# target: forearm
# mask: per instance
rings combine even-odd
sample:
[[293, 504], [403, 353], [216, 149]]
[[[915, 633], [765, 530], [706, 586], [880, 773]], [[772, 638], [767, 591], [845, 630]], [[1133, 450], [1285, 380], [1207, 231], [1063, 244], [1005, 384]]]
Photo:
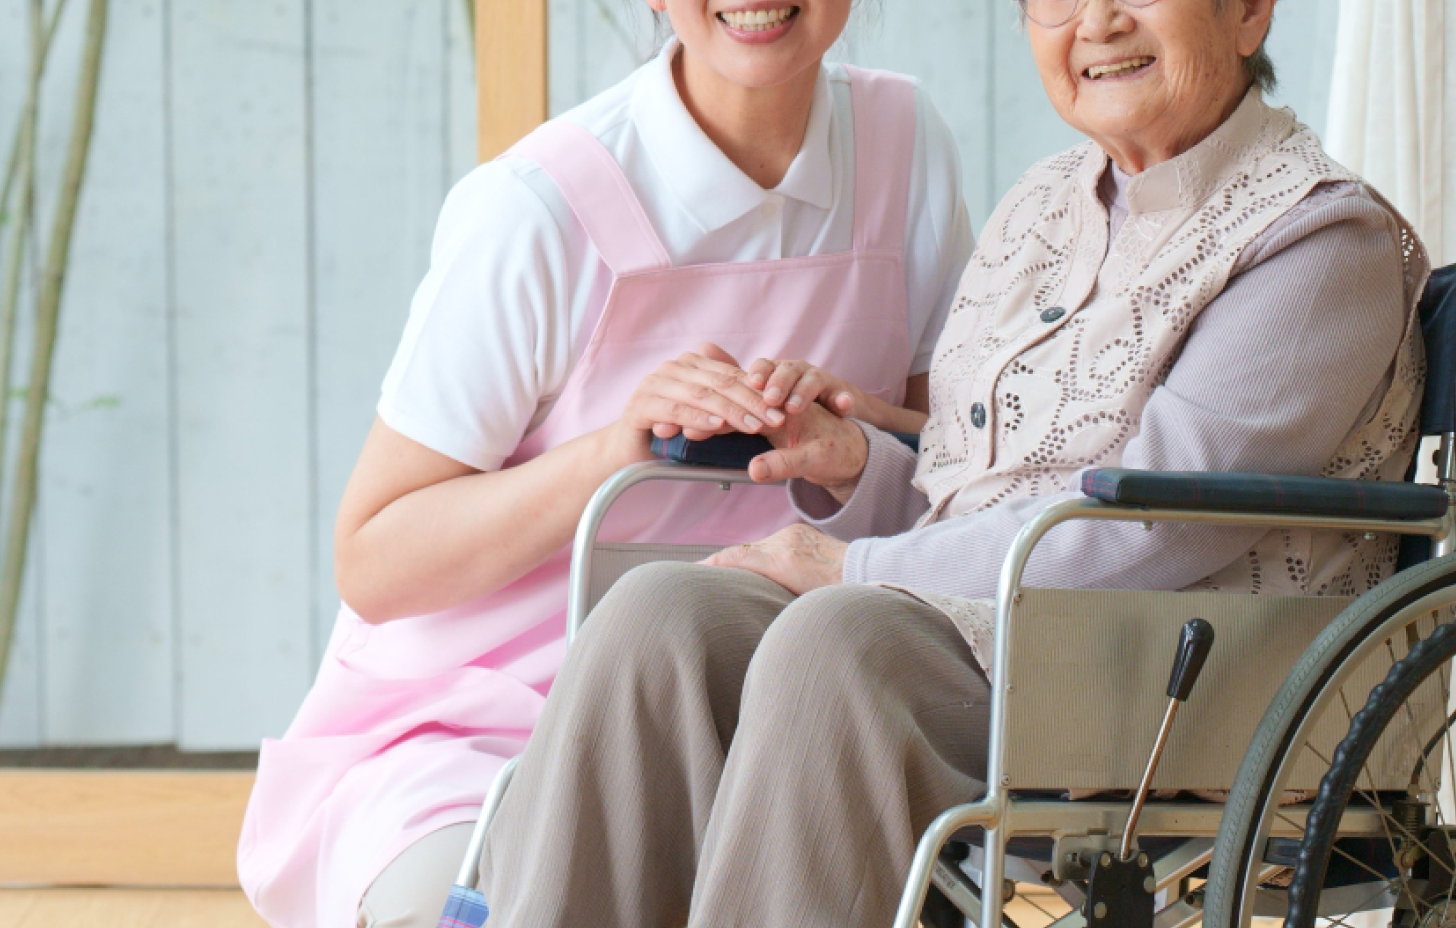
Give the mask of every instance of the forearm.
[[377, 623], [448, 609], [500, 590], [539, 566], [569, 544], [581, 514], [594, 491], [627, 460], [613, 446], [610, 428], [570, 441], [526, 463], [496, 472], [467, 474], [417, 490], [390, 503], [355, 530], [336, 537], [336, 579], [344, 601], [368, 622]]

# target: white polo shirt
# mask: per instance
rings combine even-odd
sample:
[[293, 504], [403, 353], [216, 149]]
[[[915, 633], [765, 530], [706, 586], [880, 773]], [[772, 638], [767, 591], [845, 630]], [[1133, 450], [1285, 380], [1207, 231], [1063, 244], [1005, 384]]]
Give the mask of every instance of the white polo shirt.
[[[510, 155], [476, 168], [453, 188], [440, 214], [428, 272], [416, 293], [400, 346], [385, 379], [377, 412], [390, 428], [447, 456], [483, 471], [497, 470], [527, 434], [544, 420], [591, 334], [583, 321], [597, 319], [612, 278], [554, 183], [536, 164]], [[657, 56], [616, 86], [564, 115], [597, 137], [622, 167], [675, 267], [832, 254], [852, 249], [855, 179], [852, 104], [848, 76], [838, 64], [821, 67], [803, 146], [779, 186], [766, 191], [735, 166], [710, 140], [688, 112], [677, 92], [670, 64], [679, 44], [674, 40]], [[911, 374], [928, 371], [933, 350], [973, 244], [956, 147], [948, 126], [923, 91], [916, 88], [917, 123], [905, 242]]]

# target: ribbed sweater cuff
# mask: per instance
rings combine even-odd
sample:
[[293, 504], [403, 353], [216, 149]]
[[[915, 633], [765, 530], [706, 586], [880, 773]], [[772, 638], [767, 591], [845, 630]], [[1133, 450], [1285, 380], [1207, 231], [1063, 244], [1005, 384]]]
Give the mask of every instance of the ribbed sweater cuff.
[[867, 424], [854, 420], [865, 434], [868, 444], [868, 453], [865, 469], [851, 499], [841, 507], [827, 491], [807, 481], [796, 479], [789, 482], [789, 498], [800, 516], [809, 524], [840, 540], [849, 541], [872, 536], [897, 534], [910, 529], [929, 504], [911, 485], [916, 466], [916, 455], [897, 439]]

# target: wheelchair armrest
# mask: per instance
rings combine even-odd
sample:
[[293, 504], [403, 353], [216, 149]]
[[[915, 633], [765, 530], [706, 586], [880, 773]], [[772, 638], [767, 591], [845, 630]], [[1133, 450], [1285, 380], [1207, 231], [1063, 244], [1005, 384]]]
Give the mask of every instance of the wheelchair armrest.
[[1111, 468], [1091, 469], [1083, 475], [1081, 491], [1089, 497], [1120, 505], [1195, 512], [1256, 512], [1277, 515], [1299, 515], [1365, 519], [1415, 520], [1442, 518], [1451, 503], [1443, 488], [1425, 485], [1283, 475], [1215, 472], [1164, 472]]
[[[652, 453], [659, 458], [685, 464], [741, 470], [746, 469], [753, 458], [772, 449], [770, 442], [763, 436], [736, 432], [716, 436], [702, 441], [689, 441], [682, 433], [670, 439], [653, 438], [651, 446]], [[889, 433], [915, 452], [919, 451], [919, 434]]]

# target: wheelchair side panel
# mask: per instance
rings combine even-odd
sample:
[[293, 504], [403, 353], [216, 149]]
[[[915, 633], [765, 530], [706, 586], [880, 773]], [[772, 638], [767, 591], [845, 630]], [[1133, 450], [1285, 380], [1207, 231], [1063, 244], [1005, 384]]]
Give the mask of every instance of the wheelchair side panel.
[[695, 562], [706, 558], [722, 549], [720, 545], [681, 545], [659, 544], [597, 543], [592, 552], [587, 612], [593, 608], [620, 577], [635, 567], [658, 561]]
[[[1213, 623], [1218, 637], [1199, 681], [1177, 719], [1153, 785], [1168, 790], [1226, 790], [1231, 787], [1251, 737], [1286, 676], [1329, 621], [1352, 601], [1346, 598], [1232, 595], [1228, 594], [1027, 589], [1013, 610], [1007, 720], [1009, 789], [1123, 790], [1136, 788], [1168, 700], [1165, 691], [1180, 627], [1192, 616]], [[1405, 789], [1420, 749], [1407, 725], [1388, 733], [1370, 760], [1378, 789]], [[1394, 642], [1361, 666], [1344, 691], [1359, 695], [1350, 708], [1357, 712], [1369, 691], [1405, 651], [1404, 642]], [[1438, 685], [1430, 685], [1413, 701], [1415, 730], [1433, 731], [1445, 713]], [[1328, 715], [1312, 742], [1327, 759], [1348, 729], [1348, 717], [1340, 712]], [[1328, 765], [1307, 750], [1288, 788], [1313, 791]]]

